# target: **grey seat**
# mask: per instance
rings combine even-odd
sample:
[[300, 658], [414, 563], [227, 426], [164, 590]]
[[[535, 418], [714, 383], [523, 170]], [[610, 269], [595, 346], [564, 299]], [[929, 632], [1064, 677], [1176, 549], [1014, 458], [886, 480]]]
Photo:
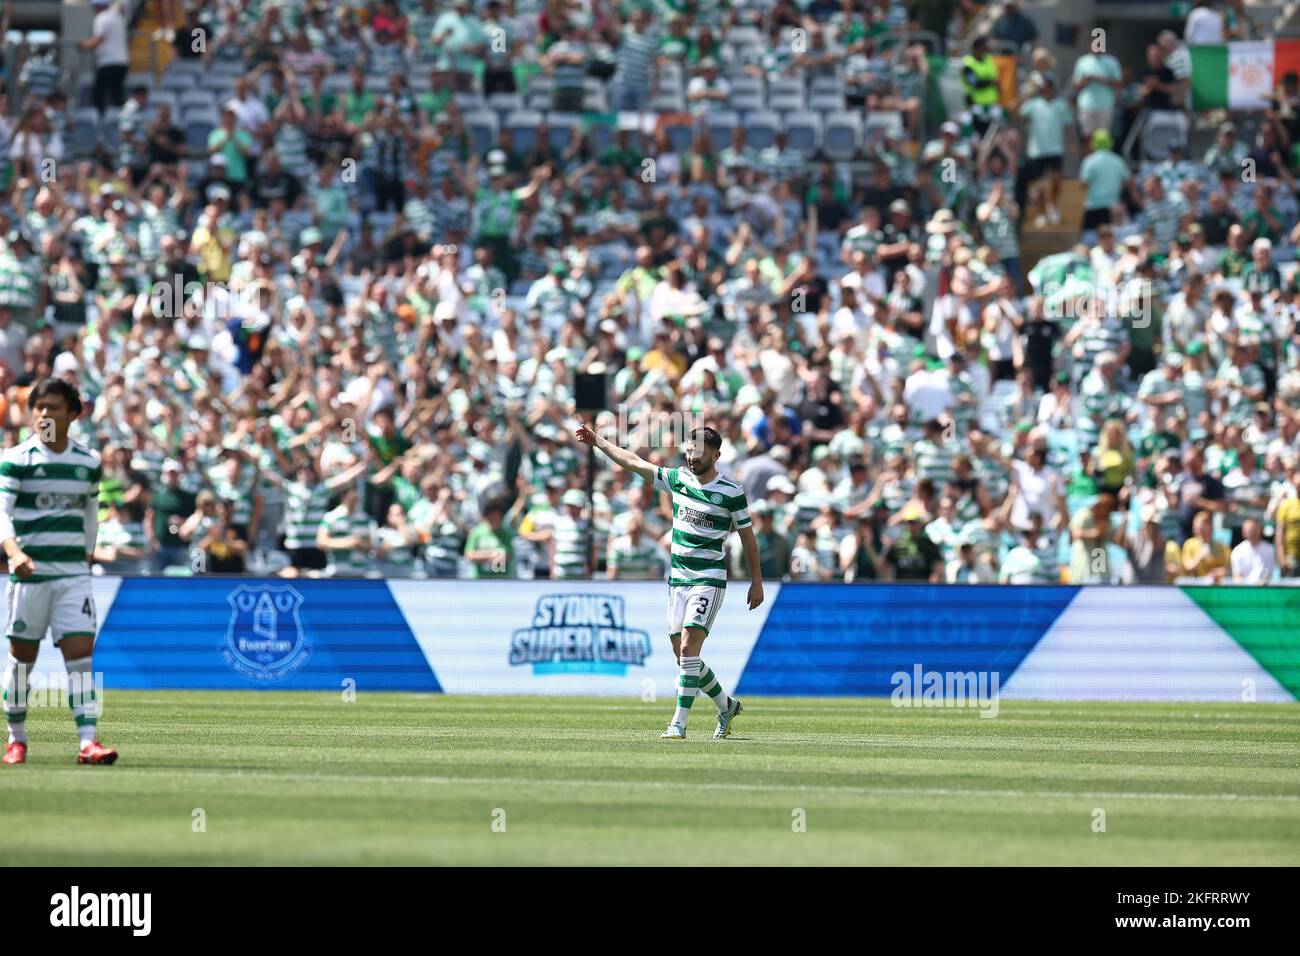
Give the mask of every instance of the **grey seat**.
[[772, 145], [777, 131], [781, 128], [781, 119], [776, 113], [768, 111], [754, 111], [747, 115], [744, 122], [745, 133], [748, 145], [755, 149], [763, 149]]
[[852, 158], [860, 147], [863, 139], [860, 114], [849, 112], [830, 113], [823, 122], [822, 149], [831, 160], [846, 161]]

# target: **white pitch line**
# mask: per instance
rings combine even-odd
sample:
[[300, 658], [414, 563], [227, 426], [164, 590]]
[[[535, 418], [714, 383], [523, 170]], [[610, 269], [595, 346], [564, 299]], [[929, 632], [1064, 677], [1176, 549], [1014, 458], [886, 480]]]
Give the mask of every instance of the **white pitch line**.
[[[1095, 710], [1068, 711], [1006, 707], [1011, 702], [1003, 700], [1004, 717], [1014, 720], [1026, 716], [1068, 716], [1090, 718], [1095, 722], [1126, 723], [1151, 719], [1163, 721], [1187, 720], [1268, 721], [1300, 724], [1300, 709], [1290, 714], [1261, 714], [1184, 712], [1147, 714], [1106, 713]], [[850, 715], [885, 718], [897, 711], [915, 712], [923, 710], [957, 714], [978, 708], [891, 708], [867, 706], [860, 708], [838, 707], [768, 707], [760, 703], [754, 708], [757, 714], [786, 714], [804, 716], [831, 715]], [[127, 705], [177, 706], [182, 703], [195, 708], [209, 707], [218, 708], [253, 706], [300, 707], [315, 706], [323, 702], [310, 700], [292, 701], [260, 700], [251, 696], [247, 701], [216, 701], [199, 698], [188, 701], [149, 699], [130, 700]], [[464, 703], [464, 696], [431, 694], [427, 700], [378, 700], [385, 706], [400, 708], [423, 707], [435, 702], [458, 700], [454, 707], [458, 711], [501, 712], [507, 708], [483, 703]], [[652, 705], [599, 705], [583, 703], [580, 712], [645, 712], [652, 709]], [[556, 697], [553, 709], [572, 706], [574, 700], [591, 700], [587, 698]], [[1039, 722], [1050, 724], [1073, 722], [1062, 720]], [[501, 705], [509, 703], [510, 697], [500, 696]], [[381, 692], [370, 692], [367, 697], [378, 697]], [[354, 706], [334, 699], [341, 706]], [[1115, 703], [1132, 704], [1136, 702], [1127, 701]]]
[[[926, 787], [863, 787], [840, 785], [713, 783], [668, 781], [523, 778], [495, 777], [405, 776], [334, 774], [307, 774], [272, 771], [216, 770], [161, 768], [140, 768], [129, 771], [131, 775], [159, 774], [174, 777], [196, 776], [258, 780], [313, 781], [337, 780], [349, 783], [408, 783], [442, 785], [491, 786], [617, 787], [625, 789], [718, 790], [749, 792], [812, 792], [845, 793], [872, 796], [1005, 797], [1011, 798], [1088, 799], [1141, 799], [1146, 800], [1300, 802], [1300, 794], [1241, 794], [1237, 793], [1197, 794], [1173, 792], [1041, 791], [1010, 789], [952, 788]], [[75, 774], [83, 779], [87, 776], [84, 771], [70, 768], [41, 769], [41, 774]]]

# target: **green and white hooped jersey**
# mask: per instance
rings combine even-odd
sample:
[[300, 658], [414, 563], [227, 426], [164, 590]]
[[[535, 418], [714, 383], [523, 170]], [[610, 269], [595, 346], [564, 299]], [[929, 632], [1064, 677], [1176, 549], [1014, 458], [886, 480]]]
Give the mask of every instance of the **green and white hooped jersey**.
[[248, 525], [251, 520], [253, 503], [252, 499], [256, 484], [254, 474], [250, 469], [242, 467], [233, 482], [227, 476], [224, 469], [220, 466], [209, 473], [209, 481], [218, 498], [233, 503], [231, 522], [237, 525]]
[[100, 455], [70, 438], [63, 453], [55, 452], [34, 436], [25, 441], [4, 451], [0, 461], [0, 508], [12, 519], [15, 535], [22, 549], [35, 563], [33, 575], [21, 579], [12, 573], [9, 580], [29, 583], [90, 574], [85, 555], [93, 549], [98, 520], [98, 487], [103, 474]]
[[327, 512], [332, 493], [323, 482], [309, 485], [296, 481], [287, 481], [284, 485], [287, 500], [285, 521], [285, 549], [298, 550], [316, 547], [317, 532]]
[[628, 534], [615, 537], [610, 547], [609, 561], [612, 567], [616, 567], [621, 578], [653, 579], [661, 576], [660, 546], [648, 536], [642, 535], [639, 541], [634, 543]]
[[551, 527], [554, 538], [554, 550], [552, 574], [557, 578], [569, 578], [585, 576], [587, 569], [588, 538], [591, 532], [590, 522], [584, 519], [575, 519], [568, 515], [555, 515], [551, 523]]
[[719, 475], [704, 485], [687, 469], [658, 467], [655, 471], [655, 488], [672, 493], [673, 525], [669, 586], [708, 585], [725, 588], [727, 579], [726, 562], [726, 539], [732, 528], [743, 529], [751, 526], [746, 497], [742, 487], [734, 481]]
[[[328, 534], [334, 537], [358, 536], [373, 543], [377, 533], [376, 523], [363, 511], [350, 512], [346, 505], [341, 504], [326, 514], [322, 520]], [[370, 566], [368, 547], [354, 549], [340, 549], [328, 551], [329, 567], [339, 574], [362, 575]]]

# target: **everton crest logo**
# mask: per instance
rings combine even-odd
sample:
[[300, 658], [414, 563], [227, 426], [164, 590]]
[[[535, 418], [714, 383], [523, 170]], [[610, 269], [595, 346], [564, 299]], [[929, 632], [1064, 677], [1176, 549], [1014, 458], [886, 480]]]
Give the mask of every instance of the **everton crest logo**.
[[306, 662], [309, 652], [299, 613], [304, 600], [301, 594], [290, 585], [239, 585], [226, 597], [232, 608], [230, 621], [224, 641], [220, 649], [222, 656], [233, 670], [250, 679], [261, 681], [277, 681], [298, 670]]

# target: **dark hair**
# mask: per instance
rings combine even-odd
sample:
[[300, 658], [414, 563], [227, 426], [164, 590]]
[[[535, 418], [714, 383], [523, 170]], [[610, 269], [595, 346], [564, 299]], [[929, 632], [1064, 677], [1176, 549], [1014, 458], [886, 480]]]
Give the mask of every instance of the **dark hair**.
[[62, 397], [69, 410], [71, 416], [76, 419], [81, 413], [83, 405], [80, 394], [77, 389], [62, 379], [47, 377], [34, 387], [28, 397], [28, 408], [34, 409], [39, 400], [48, 396], [55, 395]]
[[702, 441], [705, 446], [715, 451], [720, 451], [722, 443], [721, 435], [714, 428], [707, 426], [702, 426], [695, 429], [690, 433], [690, 437], [697, 440]]

